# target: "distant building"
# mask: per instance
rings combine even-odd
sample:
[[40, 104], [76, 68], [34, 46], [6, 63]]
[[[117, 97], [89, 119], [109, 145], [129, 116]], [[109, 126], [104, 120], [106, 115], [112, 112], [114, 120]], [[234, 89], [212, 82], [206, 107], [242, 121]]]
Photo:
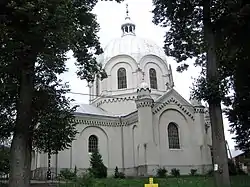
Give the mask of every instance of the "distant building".
[[[107, 166], [109, 175], [112, 175], [116, 166], [128, 176], [155, 175], [158, 167], [164, 167], [169, 171], [174, 168], [179, 169], [181, 174], [189, 174], [191, 169], [197, 169], [199, 173], [204, 173], [211, 169], [212, 163], [209, 145], [211, 145], [211, 131], [208, 113], [207, 109], [198, 101], [187, 102], [174, 88], [174, 81], [171, 66], [167, 63], [165, 54], [162, 49], [150, 40], [141, 38], [136, 35], [136, 26], [127, 14], [125, 21], [121, 26], [122, 33], [122, 37], [112, 40], [104, 49], [104, 53], [99, 56], [98, 60], [103, 66], [109, 78], [101, 80], [97, 78], [93, 84], [89, 84], [90, 98], [90, 104], [81, 104], [75, 114], [75, 119], [79, 133], [73, 142], [71, 148], [52, 156], [51, 163], [52, 171], [58, 174], [61, 169], [78, 167], [77, 168], [83, 171], [89, 168], [89, 160], [91, 153], [98, 148], [102, 156], [104, 164]], [[48, 158], [47, 154], [40, 154], [36, 153], [33, 157], [32, 167], [34, 176], [45, 177], [48, 165]]]

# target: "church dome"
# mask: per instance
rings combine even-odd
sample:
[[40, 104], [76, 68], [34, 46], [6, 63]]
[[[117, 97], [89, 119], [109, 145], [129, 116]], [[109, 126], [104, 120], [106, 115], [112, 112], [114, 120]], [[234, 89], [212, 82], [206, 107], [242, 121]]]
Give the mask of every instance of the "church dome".
[[143, 56], [148, 55], [155, 55], [163, 59], [165, 59], [165, 55], [162, 49], [158, 45], [153, 42], [149, 40], [138, 37], [134, 35], [126, 35], [119, 38], [115, 39], [109, 42], [107, 46], [104, 49], [104, 53], [102, 54], [102, 58], [103, 62], [106, 62], [112, 58], [118, 55], [128, 55], [135, 59], [138, 62]]
[[117, 38], [112, 40], [108, 43], [104, 49], [104, 53], [102, 54], [98, 57], [98, 61], [103, 63], [104, 64], [110, 60], [112, 58], [119, 55], [128, 55], [135, 59], [138, 63], [143, 56], [148, 55], [155, 55], [163, 59], [163, 60], [167, 60], [164, 52], [162, 48], [160, 47], [154, 42], [148, 39], [141, 38], [135, 35], [135, 29], [136, 25], [133, 22], [128, 15], [128, 9], [127, 11], [127, 15], [125, 19], [125, 22], [121, 25], [122, 35], [120, 38]]

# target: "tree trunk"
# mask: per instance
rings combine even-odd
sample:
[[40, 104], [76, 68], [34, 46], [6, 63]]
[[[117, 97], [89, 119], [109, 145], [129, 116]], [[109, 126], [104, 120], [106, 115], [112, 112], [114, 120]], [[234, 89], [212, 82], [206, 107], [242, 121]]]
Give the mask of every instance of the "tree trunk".
[[[221, 100], [217, 98], [210, 98], [208, 102], [209, 106], [209, 112], [211, 120], [212, 134], [213, 159], [213, 162], [215, 169], [218, 165], [218, 170], [214, 171], [215, 183], [217, 187], [230, 187], [230, 181], [228, 167], [228, 161], [224, 131], [222, 113], [221, 104]], [[210, 0], [203, 0], [204, 4], [203, 5], [203, 14], [204, 34], [205, 40], [207, 47], [207, 62], [206, 66], [207, 70], [207, 79], [208, 83], [214, 83], [218, 82], [218, 71], [216, 55], [215, 38], [211, 21], [210, 12]], [[214, 91], [219, 91], [219, 85], [217, 84]]]
[[30, 163], [31, 165], [29, 153], [30, 149], [30, 141], [29, 143], [31, 133], [29, 133], [32, 122], [32, 114], [31, 112], [33, 91], [34, 85], [34, 64], [32, 63], [23, 64], [21, 64], [21, 68], [20, 77], [21, 75], [20, 83], [19, 98], [17, 106], [17, 116], [15, 129], [13, 138], [11, 146], [11, 159], [10, 174], [9, 187], [29, 187], [30, 179], [30, 175], [27, 175], [29, 169], [30, 171]]
[[25, 176], [29, 176], [29, 180], [30, 182], [31, 174], [31, 168], [32, 154], [31, 156], [32, 152], [32, 134], [31, 132], [29, 136], [28, 145], [26, 151], [26, 158], [25, 162], [26, 166]]

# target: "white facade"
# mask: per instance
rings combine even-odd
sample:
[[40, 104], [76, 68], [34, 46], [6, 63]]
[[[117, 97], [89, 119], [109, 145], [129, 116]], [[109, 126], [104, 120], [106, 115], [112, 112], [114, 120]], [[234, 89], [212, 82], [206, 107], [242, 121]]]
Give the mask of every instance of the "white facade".
[[[108, 76], [109, 77], [101, 81], [97, 79], [94, 83], [89, 86], [91, 96], [89, 105], [86, 104], [80, 105], [75, 114], [75, 119], [78, 124], [77, 128], [79, 132], [70, 149], [62, 151], [57, 155], [53, 155], [51, 161], [51, 168], [54, 173], [59, 173], [59, 169], [76, 167], [81, 170], [86, 170], [89, 166], [89, 160], [91, 153], [89, 146], [93, 148], [93, 143], [97, 139], [98, 148], [103, 158], [104, 164], [107, 166], [109, 175], [112, 175], [116, 166], [127, 175], [139, 176], [144, 175], [155, 175], [158, 167], [165, 167], [169, 172], [173, 168], [180, 169], [180, 174], [186, 174], [190, 173], [190, 169], [197, 169], [201, 173], [206, 172], [211, 166], [211, 156], [209, 147], [211, 144], [211, 133], [209, 125], [209, 117], [206, 116], [205, 107], [198, 102], [193, 101], [190, 103], [174, 90], [174, 85], [171, 67], [167, 63], [165, 55], [161, 48], [156, 45], [152, 41], [140, 38], [135, 35], [135, 25], [127, 15], [125, 22], [122, 26], [122, 37], [111, 41], [104, 50], [103, 54], [99, 56], [98, 60], [102, 64]], [[47, 154], [35, 154], [32, 164], [32, 168], [36, 177], [46, 175], [48, 164]]]

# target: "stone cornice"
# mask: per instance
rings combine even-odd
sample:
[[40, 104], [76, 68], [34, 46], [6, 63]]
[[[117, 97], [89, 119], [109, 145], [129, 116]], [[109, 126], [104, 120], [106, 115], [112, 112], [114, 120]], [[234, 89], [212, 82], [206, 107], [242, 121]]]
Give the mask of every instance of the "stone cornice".
[[73, 119], [73, 123], [82, 124], [93, 126], [113, 127], [129, 126], [135, 123], [136, 122], [138, 122], [138, 112], [136, 111], [133, 112], [125, 116], [120, 116], [122, 117], [116, 116], [106, 116], [94, 115], [90, 114], [76, 115], [74, 121]]
[[102, 99], [98, 102], [97, 103], [97, 107], [98, 107], [103, 104], [106, 103], [113, 103], [120, 102], [129, 101], [133, 101], [138, 97], [134, 96], [130, 96], [126, 97], [120, 97], [108, 98]]
[[144, 99], [139, 100], [141, 99], [137, 100], [136, 101], [136, 106], [137, 108], [146, 107], [153, 107], [153, 100], [150, 98], [142, 98]]
[[177, 100], [175, 98], [171, 97], [171, 98], [164, 102], [160, 104], [153, 108], [153, 114], [156, 114], [162, 110], [163, 108], [169, 104], [172, 104], [176, 105], [179, 109], [193, 120], [194, 120], [194, 117], [192, 113]]
[[73, 122], [79, 124], [83, 124], [89, 126], [95, 126], [112, 127], [117, 127], [128, 126], [131, 125], [127, 122], [129, 121], [122, 121], [121, 123], [119, 119], [118, 119], [114, 121], [108, 121], [100, 119], [99, 120], [89, 119], [74, 119]]
[[138, 111], [136, 111], [130, 114], [125, 117], [124, 116], [124, 120], [128, 122], [129, 125], [134, 124], [136, 122], [138, 122]]

